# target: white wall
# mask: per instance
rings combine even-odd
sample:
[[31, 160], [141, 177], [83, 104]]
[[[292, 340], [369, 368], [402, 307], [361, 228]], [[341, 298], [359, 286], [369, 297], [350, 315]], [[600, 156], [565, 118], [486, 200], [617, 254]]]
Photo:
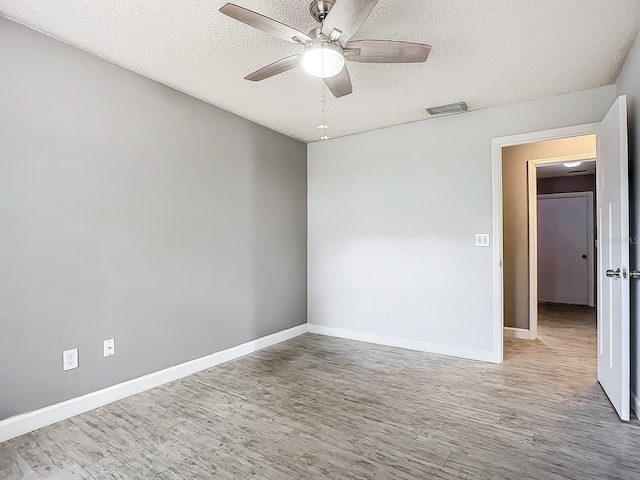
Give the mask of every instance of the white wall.
[[493, 358], [493, 288], [491, 248], [474, 248], [474, 234], [492, 232], [491, 138], [495, 137], [600, 121], [616, 97], [616, 87], [612, 86], [573, 94], [446, 117], [308, 145], [308, 238], [309, 278], [308, 318], [310, 324], [381, 335], [425, 343], [428, 350], [476, 358]]
[[[627, 95], [629, 110], [629, 135], [630, 157], [630, 209], [631, 221], [630, 230], [632, 239], [631, 250], [631, 267], [636, 270], [640, 270], [640, 247], [637, 242], [640, 237], [640, 38], [636, 43], [628, 57], [626, 63], [617, 83], [618, 95]], [[640, 415], [640, 402], [638, 398], [640, 385], [640, 358], [638, 354], [640, 347], [640, 331], [638, 317], [640, 313], [640, 282], [634, 281], [631, 285], [631, 336], [632, 340], [631, 349], [631, 386], [633, 398], [632, 404], [637, 415]]]

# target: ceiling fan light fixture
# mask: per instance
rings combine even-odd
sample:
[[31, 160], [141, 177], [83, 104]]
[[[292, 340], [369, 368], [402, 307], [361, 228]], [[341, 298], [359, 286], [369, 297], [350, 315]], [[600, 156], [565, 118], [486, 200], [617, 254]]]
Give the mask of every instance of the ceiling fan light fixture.
[[573, 162], [567, 162], [562, 164], [567, 168], [574, 168], [579, 166], [583, 163], [580, 161], [577, 161]]
[[318, 43], [306, 48], [302, 58], [302, 65], [306, 72], [315, 77], [322, 78], [330, 78], [339, 74], [345, 66], [345, 60], [340, 47], [334, 44], [326, 43]]
[[295, 28], [251, 10], [232, 3], [225, 4], [218, 10], [223, 14], [246, 25], [286, 41], [305, 48], [303, 53], [288, 56], [259, 69], [244, 78], [249, 81], [259, 82], [302, 66], [311, 75], [323, 79], [326, 86], [336, 99], [353, 93], [352, 81], [345, 61], [374, 64], [394, 63], [399, 64], [423, 63], [428, 59], [432, 46], [425, 44], [401, 41], [381, 40], [351, 40], [366, 21], [380, 0], [311, 0], [310, 13], [320, 25], [306, 34]]

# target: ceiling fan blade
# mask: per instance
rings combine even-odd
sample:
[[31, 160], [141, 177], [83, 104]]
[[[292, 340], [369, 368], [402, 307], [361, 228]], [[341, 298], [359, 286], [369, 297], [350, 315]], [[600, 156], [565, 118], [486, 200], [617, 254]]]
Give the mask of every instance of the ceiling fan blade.
[[346, 64], [342, 71], [336, 76], [324, 79], [325, 83], [329, 89], [336, 98], [339, 98], [352, 93], [353, 91], [351, 79]]
[[307, 35], [297, 30], [282, 23], [252, 11], [231, 3], [227, 3], [218, 11], [243, 23], [287, 41], [304, 44], [310, 42], [311, 38]]
[[257, 82], [271, 77], [287, 71], [297, 67], [300, 65], [300, 59], [301, 55], [294, 55], [277, 61], [260, 69], [245, 77], [246, 80]]
[[323, 22], [322, 33], [333, 40], [344, 44], [353, 36], [366, 20], [378, 2], [378, 0], [337, 0], [336, 2]]
[[418, 63], [426, 61], [431, 50], [431, 46], [423, 44], [404, 42], [377, 40], [363, 40], [348, 43], [345, 49], [345, 59], [356, 62], [373, 63]]

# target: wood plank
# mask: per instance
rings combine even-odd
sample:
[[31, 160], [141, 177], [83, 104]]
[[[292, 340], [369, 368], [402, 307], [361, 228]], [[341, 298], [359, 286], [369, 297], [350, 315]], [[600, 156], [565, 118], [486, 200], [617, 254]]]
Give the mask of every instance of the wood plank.
[[363, 479], [449, 479], [529, 478], [543, 480], [607, 478], [617, 480], [640, 479], [640, 422], [621, 423], [596, 380], [595, 312], [589, 308], [542, 306], [538, 341], [505, 338], [505, 364], [495, 365], [309, 334], [31, 433], [0, 445], [0, 479], [50, 480], [55, 478], [192, 480], [213, 478], [246, 480]]

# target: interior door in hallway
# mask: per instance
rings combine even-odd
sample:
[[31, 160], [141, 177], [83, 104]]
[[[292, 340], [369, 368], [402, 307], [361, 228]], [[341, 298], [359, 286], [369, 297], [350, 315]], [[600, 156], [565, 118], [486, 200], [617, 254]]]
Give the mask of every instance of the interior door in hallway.
[[629, 421], [630, 411], [630, 320], [629, 285], [629, 214], [628, 177], [627, 110], [626, 97], [620, 96], [597, 129], [598, 167], [597, 171], [598, 253], [597, 265], [598, 277], [598, 379], [621, 419]]
[[593, 250], [593, 194], [588, 192], [537, 195], [538, 301], [543, 302], [593, 306], [593, 276], [592, 272]]

